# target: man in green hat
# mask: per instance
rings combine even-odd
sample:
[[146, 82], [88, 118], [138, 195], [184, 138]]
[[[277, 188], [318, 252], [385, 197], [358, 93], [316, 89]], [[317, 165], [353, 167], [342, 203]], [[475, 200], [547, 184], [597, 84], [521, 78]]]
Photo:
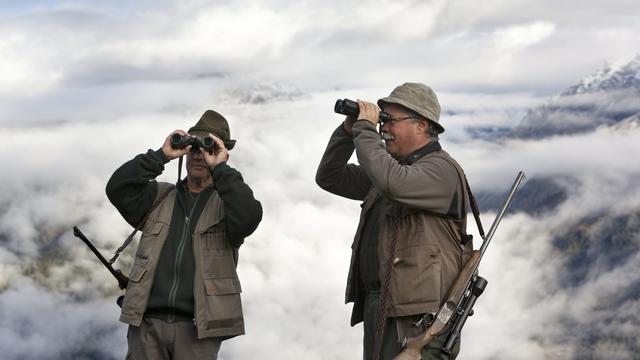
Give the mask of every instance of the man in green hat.
[[[430, 87], [419, 83], [406, 83], [395, 88], [390, 95], [374, 103], [359, 101], [359, 118], [348, 117], [333, 133], [317, 170], [316, 181], [320, 187], [334, 194], [363, 202], [360, 218], [352, 246], [352, 255], [345, 301], [354, 303], [351, 325], [364, 322], [364, 359], [392, 359], [401, 352], [403, 340], [423, 333], [436, 312], [446, 299], [448, 291], [472, 252], [472, 245], [466, 233], [467, 194], [466, 181], [462, 168], [440, 145], [438, 137], [445, 129], [440, 123], [440, 106], [435, 93]], [[459, 351], [459, 343], [450, 356], [440, 351], [447, 334], [442, 334], [421, 350], [422, 359], [454, 359]], [[359, 165], [347, 163], [355, 149]], [[390, 116], [380, 125], [380, 109]]]
[[[239, 249], [245, 238], [254, 232], [262, 218], [262, 208], [239, 172], [228, 164], [229, 150], [235, 146], [235, 140], [231, 140], [228, 121], [216, 111], [208, 110], [189, 131], [175, 130], [165, 139], [161, 148], [137, 156], [116, 170], [107, 184], [106, 191], [109, 199], [128, 223], [135, 227], [142, 226], [142, 235], [134, 260], [122, 306], [120, 320], [129, 324], [127, 359], [216, 359], [222, 340], [244, 334], [244, 323], [240, 297], [241, 287], [236, 271]], [[186, 154], [187, 177], [176, 184], [158, 182], [154, 179], [163, 172], [165, 164]], [[176, 134], [193, 137], [191, 144], [181, 149], [172, 147], [171, 137]], [[211, 153], [200, 146], [207, 137], [213, 141], [214, 147]]]

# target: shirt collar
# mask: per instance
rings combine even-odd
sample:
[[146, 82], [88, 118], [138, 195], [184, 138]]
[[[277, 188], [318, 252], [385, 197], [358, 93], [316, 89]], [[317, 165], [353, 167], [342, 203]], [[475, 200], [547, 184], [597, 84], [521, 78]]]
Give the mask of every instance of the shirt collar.
[[437, 140], [436, 140], [420, 148], [412, 153], [399, 163], [406, 165], [410, 165], [417, 161], [417, 160], [430, 153], [441, 150], [441, 146]]

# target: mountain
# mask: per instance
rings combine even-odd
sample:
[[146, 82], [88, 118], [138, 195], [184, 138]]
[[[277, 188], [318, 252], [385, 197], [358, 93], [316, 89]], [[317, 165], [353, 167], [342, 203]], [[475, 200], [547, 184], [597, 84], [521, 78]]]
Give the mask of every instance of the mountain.
[[519, 125], [506, 134], [509, 137], [528, 139], [538, 139], [556, 135], [565, 135], [589, 132], [600, 126], [614, 126], [632, 117], [640, 115], [640, 54], [631, 61], [622, 65], [612, 65], [585, 78], [580, 82], [554, 97], [545, 104], [528, 112]]
[[[584, 215], [578, 215], [562, 205], [576, 195], [570, 190], [571, 182], [580, 184], [580, 179], [568, 178], [533, 177], [523, 184], [515, 196], [508, 213], [523, 212], [534, 218], [548, 219], [541, 221], [540, 233], [551, 232], [549, 263], [558, 261], [559, 265], [550, 280], [536, 285], [545, 289], [546, 296], [531, 301], [550, 302], [559, 294], [568, 294], [559, 310], [555, 309], [553, 320], [544, 326], [555, 329], [557, 336], [548, 337], [540, 333], [540, 345], [547, 347], [558, 347], [569, 349], [569, 354], [549, 356], [548, 358], [577, 360], [588, 359], [636, 359], [640, 348], [637, 335], [640, 331], [640, 279], [636, 273], [640, 262], [640, 204], [624, 212], [614, 207], [586, 211]], [[501, 207], [506, 194], [488, 193], [478, 193], [477, 198], [482, 212], [495, 211]], [[549, 230], [545, 228], [546, 222], [553, 223], [556, 218], [565, 219], [560, 227]], [[523, 246], [523, 251], [531, 247]], [[548, 266], [543, 262], [540, 266]]]
[[281, 101], [294, 101], [305, 97], [307, 94], [295, 86], [279, 82], [271, 81], [265, 81], [257, 83], [240, 84], [232, 88], [226, 89], [219, 97], [225, 101], [236, 102], [242, 104], [263, 104]]
[[[523, 212], [533, 215], [539, 215], [553, 210], [559, 205], [566, 200], [568, 196], [567, 192], [559, 179], [548, 177], [534, 177], [523, 183], [511, 203], [509, 210], [511, 212]], [[476, 199], [482, 212], [489, 211], [499, 211], [503, 205], [507, 195], [507, 193], [480, 192], [476, 194]], [[566, 181], [572, 179], [562, 179]]]
[[592, 304], [589, 309], [590, 314], [585, 314], [585, 318], [564, 316], [558, 321], [565, 330], [559, 342], [574, 344], [575, 352], [572, 359], [637, 359], [637, 355], [640, 350], [640, 344], [637, 340], [637, 334], [640, 329], [640, 319], [637, 314], [637, 310], [640, 305], [640, 279], [636, 276], [627, 277], [623, 274], [637, 267], [636, 257], [640, 250], [640, 209], [631, 213], [616, 215], [595, 212], [573, 224], [567, 224], [565, 232], [556, 236], [552, 242], [564, 259], [563, 271], [558, 275], [561, 286], [569, 291], [581, 287], [588, 288], [601, 281], [600, 277], [602, 273], [620, 273], [607, 281], [609, 289], [599, 292], [592, 291], [583, 295], [592, 297]]
[[592, 131], [599, 127], [604, 126], [616, 128], [636, 128], [640, 123], [640, 54], [628, 63], [612, 65], [598, 71], [550, 99], [544, 104], [528, 111], [518, 125], [512, 128], [508, 127], [470, 127], [465, 130], [473, 138], [491, 140], [514, 138], [527, 139], [539, 139], [552, 136], [584, 133]]
[[640, 113], [633, 115], [625, 119], [613, 126], [613, 129], [618, 130], [627, 130], [636, 129], [640, 127]]
[[[587, 179], [572, 173], [558, 171], [565, 175], [529, 177], [522, 185], [511, 204], [510, 213], [520, 212], [541, 220], [543, 227], [557, 219], [563, 219], [560, 228], [540, 228], [541, 232], [549, 231], [551, 249], [550, 260], [557, 260], [560, 264], [550, 283], [540, 283], [540, 287], [548, 287], [549, 297], [560, 294], [571, 294], [549, 327], [557, 329], [557, 336], [550, 338], [540, 335], [540, 344], [545, 347], [557, 347], [569, 349], [567, 354], [550, 357], [556, 359], [637, 359], [640, 348], [637, 335], [640, 331], [640, 279], [637, 275], [640, 255], [640, 201], [621, 209], [616, 204], [601, 207], [583, 202], [584, 193], [599, 194], [608, 185], [606, 180]], [[549, 137], [587, 133], [601, 127], [607, 127], [624, 136], [637, 132], [640, 127], [640, 55], [626, 64], [606, 67], [550, 99], [546, 104], [528, 111], [516, 128], [485, 129], [479, 128], [466, 130], [473, 137], [493, 141], [516, 138], [530, 143]], [[507, 194], [495, 192], [477, 192], [476, 197], [482, 212], [499, 210]], [[625, 177], [626, 196], [633, 197], [635, 180], [639, 171], [630, 167]], [[557, 161], [558, 154], [549, 154], [550, 161]], [[608, 173], [607, 167], [593, 170]], [[625, 156], [612, 150], [612, 156]], [[576, 204], [582, 208], [575, 212]]]

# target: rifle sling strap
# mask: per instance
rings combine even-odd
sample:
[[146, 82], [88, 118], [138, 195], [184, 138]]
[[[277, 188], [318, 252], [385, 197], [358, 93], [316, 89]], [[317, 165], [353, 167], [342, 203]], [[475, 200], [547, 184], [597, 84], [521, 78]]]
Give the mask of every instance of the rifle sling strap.
[[381, 357], [383, 336], [385, 329], [385, 325], [388, 313], [390, 296], [389, 289], [392, 275], [393, 261], [396, 255], [399, 227], [399, 220], [395, 215], [392, 219], [392, 224], [393, 237], [390, 245], [389, 246], [389, 257], [386, 263], [385, 276], [383, 280], [378, 308], [378, 320], [374, 337], [373, 351], [372, 355], [374, 360], [379, 360]]
[[[469, 183], [463, 170], [451, 160], [445, 158], [445, 160], [451, 164], [454, 168], [458, 174], [459, 179], [462, 184], [466, 187], [468, 199], [469, 199], [471, 210], [478, 228], [480, 235], [484, 240], [485, 234], [480, 218], [480, 211], [476, 199], [471, 190]], [[466, 243], [472, 239], [472, 236], [462, 232], [462, 245], [466, 245]], [[463, 212], [462, 216], [465, 217], [467, 207], [466, 206], [464, 195], [463, 196]]]
[[470, 202], [470, 206], [481, 237], [483, 238], [485, 237], [485, 233], [480, 219], [480, 211], [475, 197], [472, 192], [468, 182], [466, 178], [466, 176], [464, 176], [464, 178]]
[[150, 209], [143, 218], [126, 239], [122, 245], [116, 251], [113, 257], [109, 260], [109, 264], [113, 264], [119, 256], [121, 252], [129, 246], [137, 232], [140, 231], [152, 212], [155, 210], [175, 187], [176, 186], [170, 186], [167, 190], [158, 197]]

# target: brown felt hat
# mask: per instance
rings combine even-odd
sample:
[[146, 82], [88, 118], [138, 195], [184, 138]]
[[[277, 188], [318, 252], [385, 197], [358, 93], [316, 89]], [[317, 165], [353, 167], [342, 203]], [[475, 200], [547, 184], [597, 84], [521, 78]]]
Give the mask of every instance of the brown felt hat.
[[203, 138], [207, 137], [209, 133], [211, 133], [220, 138], [224, 143], [226, 148], [230, 150], [234, 147], [236, 141], [231, 139], [229, 126], [227, 120], [221, 115], [215, 111], [211, 110], [207, 110], [196, 124], [188, 130], [189, 134]]
[[389, 96], [378, 100], [377, 104], [381, 109], [386, 104], [392, 103], [400, 105], [428, 119], [436, 128], [439, 134], [445, 131], [439, 122], [439, 118], [441, 109], [435, 92], [429, 87], [421, 83], [406, 83], [395, 88]]

